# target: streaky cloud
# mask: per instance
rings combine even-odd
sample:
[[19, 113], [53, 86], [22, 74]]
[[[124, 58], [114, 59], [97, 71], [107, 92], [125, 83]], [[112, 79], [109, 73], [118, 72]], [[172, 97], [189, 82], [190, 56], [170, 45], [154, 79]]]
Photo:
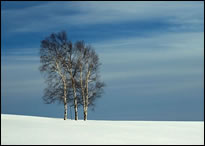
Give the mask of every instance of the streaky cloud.
[[185, 27], [198, 27], [198, 25], [203, 25], [203, 4], [200, 2], [53, 2], [21, 9], [14, 9], [2, 10], [2, 19], [3, 25], [7, 25], [8, 32], [30, 32], [51, 30], [55, 29], [59, 27], [64, 27], [83, 26], [93, 24], [108, 24], [126, 22], [151, 20], [154, 19], [161, 19], [166, 21], [171, 24], [181, 24]]

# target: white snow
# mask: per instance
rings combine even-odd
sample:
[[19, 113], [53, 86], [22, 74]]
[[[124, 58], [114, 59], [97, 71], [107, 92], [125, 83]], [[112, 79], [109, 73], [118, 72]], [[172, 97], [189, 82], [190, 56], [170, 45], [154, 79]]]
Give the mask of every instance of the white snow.
[[204, 122], [193, 122], [189, 121], [185, 122], [176, 121], [100, 121], [90, 120], [86, 121], [79, 120], [81, 121], [68, 120], [64, 121], [63, 119], [55, 118], [51, 118], [28, 116], [1, 114], [1, 144], [5, 145], [8, 144], [24, 145], [25, 144], [31, 145], [36, 144], [48, 144], [52, 145], [61, 144], [73, 145], [78, 144], [88, 145], [97, 144], [105, 144], [103, 145], [112, 144], [121, 144], [150, 145], [159, 145], [166, 144], [173, 145], [177, 144], [181, 145], [204, 145]]

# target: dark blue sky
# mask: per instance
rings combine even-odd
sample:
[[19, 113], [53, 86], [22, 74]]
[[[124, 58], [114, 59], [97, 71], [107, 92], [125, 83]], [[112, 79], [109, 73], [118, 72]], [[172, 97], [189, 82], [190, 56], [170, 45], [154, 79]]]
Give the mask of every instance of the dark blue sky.
[[[65, 30], [72, 41], [80, 40], [84, 40], [95, 48], [102, 62], [101, 71], [102, 80], [106, 83], [105, 94], [98, 100], [94, 111], [89, 110], [88, 119], [119, 120], [204, 120], [203, 112], [204, 106], [204, 31], [204, 2], [7, 2], [3, 1], [1, 5], [1, 88], [1, 111], [5, 114], [19, 114], [54, 117], [63, 117], [63, 106], [58, 104], [47, 105], [43, 103], [42, 97], [45, 86], [43, 77], [38, 70], [39, 65], [39, 55], [40, 41], [53, 32], [57, 32]], [[82, 120], [82, 109], [78, 111]]]

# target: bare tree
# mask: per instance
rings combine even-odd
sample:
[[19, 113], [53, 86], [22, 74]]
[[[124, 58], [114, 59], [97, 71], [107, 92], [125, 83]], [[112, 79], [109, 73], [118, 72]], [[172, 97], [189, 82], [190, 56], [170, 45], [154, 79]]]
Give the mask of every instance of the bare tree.
[[64, 102], [64, 120], [68, 119], [67, 118], [67, 93], [68, 81], [66, 73], [63, 67], [62, 60], [62, 58], [64, 51], [62, 51], [62, 48], [60, 42], [62, 43], [63, 42], [62, 38], [67, 38], [66, 37], [65, 35], [60, 36], [63, 37], [61, 38], [56, 35], [58, 34], [51, 34], [49, 38], [48, 36], [45, 40], [41, 41], [40, 58], [41, 65], [40, 67], [40, 71], [44, 73], [47, 79], [46, 81], [48, 84], [48, 88], [45, 90], [44, 99], [47, 103], [51, 103], [55, 101], [55, 100], [59, 100]]
[[62, 46], [65, 51], [65, 52], [62, 62], [63, 65], [69, 75], [69, 77], [70, 79], [73, 92], [74, 106], [75, 116], [75, 120], [78, 120], [78, 102], [76, 85], [77, 87], [76, 82], [75, 76], [76, 76], [78, 71], [78, 67], [76, 63], [77, 55], [76, 51], [72, 44], [73, 43], [69, 41], [68, 43], [64, 43]]
[[76, 42], [75, 46], [78, 51], [78, 55], [77, 64], [79, 68], [79, 71], [78, 82], [80, 90], [79, 90], [82, 97], [82, 102], [84, 114], [84, 120], [88, 120], [87, 119], [88, 106], [94, 105], [94, 102], [97, 97], [100, 97], [103, 92], [104, 83], [100, 81], [99, 70], [99, 66], [101, 65], [99, 62], [99, 58], [95, 51], [90, 47], [92, 46], [85, 46], [84, 42], [83, 41], [80, 41]]
[[45, 73], [46, 81], [48, 86], [45, 90], [43, 99], [48, 103], [52, 103], [57, 100], [64, 103], [64, 119], [67, 120], [67, 109], [68, 103], [74, 102], [69, 106], [74, 106], [75, 116], [75, 120], [78, 120], [78, 106], [83, 105], [84, 116], [84, 120], [87, 120], [87, 116], [88, 106], [94, 106], [94, 103], [97, 97], [100, 97], [103, 91], [104, 83], [100, 81], [99, 70], [100, 63], [99, 62], [99, 58], [95, 51], [90, 46], [86, 46], [83, 41], [78, 41], [74, 44], [70, 41], [67, 40], [66, 32], [61, 32], [57, 34], [54, 33], [41, 42], [40, 56], [40, 60], [41, 64], [40, 69], [41, 72]]

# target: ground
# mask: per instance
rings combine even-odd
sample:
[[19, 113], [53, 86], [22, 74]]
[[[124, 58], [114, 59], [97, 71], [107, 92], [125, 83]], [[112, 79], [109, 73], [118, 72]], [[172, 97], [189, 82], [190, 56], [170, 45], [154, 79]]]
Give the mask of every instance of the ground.
[[17, 145], [26, 144], [65, 144], [69, 145], [82, 144], [86, 145], [95, 144], [121, 144], [150, 145], [175, 144], [192, 145], [197, 144], [204, 145], [204, 122], [178, 121], [106, 121], [90, 120], [86, 121], [78, 120], [80, 121], [68, 120], [64, 121], [63, 119], [55, 118], [38, 117], [30, 116], [11, 115], [5, 114], [1, 114], [1, 144], [19, 144]]

